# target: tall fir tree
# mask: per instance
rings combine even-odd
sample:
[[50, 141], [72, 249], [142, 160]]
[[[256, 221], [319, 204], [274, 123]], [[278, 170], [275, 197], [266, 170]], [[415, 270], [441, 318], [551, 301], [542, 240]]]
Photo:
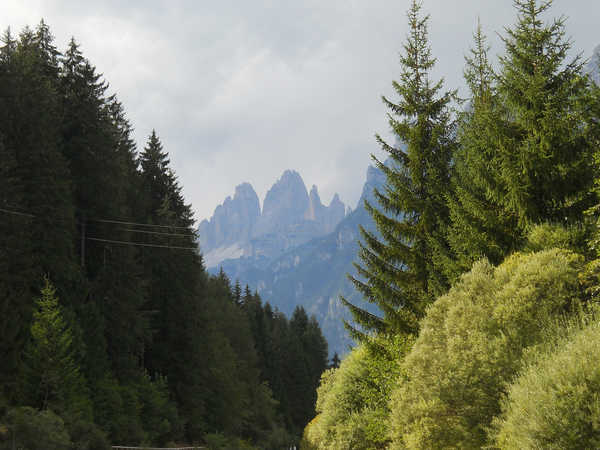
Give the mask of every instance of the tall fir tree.
[[453, 181], [453, 197], [449, 200], [452, 220], [449, 238], [455, 259], [447, 265], [454, 277], [468, 270], [475, 260], [484, 257], [497, 264], [510, 252], [520, 247], [530, 226], [541, 222], [554, 222], [569, 226], [581, 221], [583, 212], [593, 204], [592, 183], [597, 164], [592, 159], [598, 138], [598, 128], [593, 119], [593, 96], [589, 80], [583, 76], [583, 64], [579, 57], [568, 60], [571, 43], [565, 36], [565, 19], [561, 17], [548, 24], [543, 22], [543, 15], [552, 7], [552, 1], [518, 0], [514, 3], [517, 14], [516, 26], [506, 29], [504, 40], [506, 52], [500, 59], [500, 71], [496, 76], [491, 73], [482, 35], [478, 31], [473, 57], [467, 60], [466, 79], [471, 91], [471, 110], [464, 112], [459, 133], [460, 149], [456, 155], [456, 169]]
[[589, 116], [585, 105], [589, 99], [589, 80], [583, 76], [583, 62], [579, 56], [568, 60], [572, 42], [565, 37], [565, 18], [554, 19], [550, 24], [543, 23], [543, 15], [552, 7], [552, 1], [528, 0], [514, 0], [518, 16], [516, 26], [507, 29], [503, 41], [507, 52], [500, 59], [501, 68], [498, 81], [498, 92], [510, 122], [509, 133], [500, 141], [497, 156], [501, 170], [498, 185], [505, 190], [498, 195], [506, 212], [515, 215], [521, 225], [550, 221], [569, 224], [579, 220], [583, 211], [590, 206], [592, 199], [590, 188], [595, 170], [590, 139], [597, 131]]
[[58, 300], [54, 286], [46, 279], [39, 298], [37, 299], [31, 327], [31, 340], [25, 350], [25, 394], [29, 399], [29, 404], [40, 409], [50, 409], [62, 413], [69, 412], [78, 402], [76, 397], [85, 395], [87, 390], [84, 379], [76, 362], [73, 344], [73, 333], [63, 316], [63, 312]]
[[374, 315], [342, 298], [359, 327], [346, 323], [351, 335], [360, 341], [371, 342], [370, 331], [382, 336], [397, 333], [415, 334], [426, 306], [439, 294], [447, 288], [447, 281], [442, 269], [438, 264], [438, 254], [446, 254], [448, 245], [444, 238], [449, 220], [445, 194], [449, 181], [452, 156], [455, 145], [453, 124], [450, 105], [456, 93], [443, 90], [443, 80], [432, 82], [429, 77], [436, 60], [432, 57], [428, 39], [428, 16], [422, 16], [420, 3], [414, 0], [408, 12], [409, 35], [400, 58], [402, 69], [400, 81], [392, 84], [399, 97], [397, 104], [383, 96], [383, 101], [389, 109], [389, 123], [400, 145], [406, 145], [406, 149], [393, 147], [377, 136], [383, 150], [391, 156], [392, 164], [384, 164], [373, 157], [377, 166], [386, 176], [385, 191], [374, 191], [380, 208], [366, 202], [365, 207], [375, 221], [380, 236], [361, 228], [362, 240], [359, 255], [362, 263], [355, 265], [359, 275], [351, 278], [357, 290], [363, 294], [365, 300], [378, 306], [383, 316]]
[[[77, 269], [74, 264], [73, 239], [75, 228], [68, 164], [60, 152], [60, 111], [58, 95], [58, 79], [57, 52], [53, 44], [53, 38], [43, 21], [35, 31], [27, 28], [15, 40], [9, 31], [4, 34], [0, 60], [0, 150], [3, 162], [0, 201], [2, 206], [0, 263], [3, 275], [0, 281], [0, 290], [3, 294], [1, 308], [7, 314], [1, 314], [0, 321], [2, 363], [0, 370], [0, 377], [10, 372], [12, 378], [18, 372], [33, 310], [33, 300], [39, 291], [39, 281], [44, 274], [50, 274], [61, 290], [61, 296], [68, 302], [76, 300], [72, 288], [74, 280], [78, 279]], [[14, 393], [14, 378], [2, 385]]]
[[458, 146], [455, 154], [451, 188], [448, 194], [448, 201], [452, 225], [449, 229], [448, 238], [452, 251], [451, 257], [444, 261], [448, 278], [454, 281], [462, 273], [470, 269], [474, 261], [486, 256], [494, 264], [500, 263], [503, 257], [520, 244], [518, 220], [515, 214], [508, 214], [502, 207], [498, 189], [501, 166], [497, 156], [496, 147], [499, 137], [510, 133], [510, 125], [497, 92], [496, 77], [488, 57], [489, 47], [479, 22], [474, 36], [474, 46], [466, 58], [464, 77], [470, 93], [468, 107], [460, 114], [458, 130]]
[[[123, 379], [140, 372], [143, 349], [148, 337], [148, 321], [141, 309], [146, 299], [143, 271], [139, 263], [139, 250], [133, 246], [115, 245], [101, 240], [134, 241], [133, 231], [120, 225], [102, 220], [135, 217], [134, 199], [139, 192], [137, 182], [135, 145], [130, 138], [131, 129], [115, 96], [106, 97], [107, 84], [83, 55], [75, 39], [71, 40], [61, 60], [61, 91], [63, 113], [62, 128], [63, 152], [73, 171], [73, 188], [79, 224], [79, 260], [86, 277], [82, 294], [86, 301], [80, 311], [86, 331], [83, 335], [88, 341], [96, 336], [102, 326], [107, 354], [89, 354], [97, 367], [102, 358], [108, 358], [115, 373]], [[88, 370], [88, 376], [103, 377], [104, 372]], [[100, 349], [99, 345], [90, 345], [94, 349]]]
[[208, 386], [204, 381], [209, 377], [204, 359], [209, 351], [211, 332], [204, 336], [199, 332], [207, 323], [205, 304], [206, 276], [192, 226], [194, 222], [191, 207], [185, 203], [177, 178], [169, 166], [169, 158], [154, 130], [139, 157], [141, 170], [141, 189], [145, 212], [145, 222], [162, 226], [163, 234], [148, 236], [148, 244], [162, 247], [144, 247], [142, 253], [142, 261], [144, 269], [144, 277], [148, 282], [148, 301], [144, 308], [151, 312], [152, 341], [145, 353], [145, 363], [150, 372], [167, 376], [169, 383], [186, 424], [186, 434], [191, 439], [198, 439], [206, 429], [207, 424], [206, 403]]

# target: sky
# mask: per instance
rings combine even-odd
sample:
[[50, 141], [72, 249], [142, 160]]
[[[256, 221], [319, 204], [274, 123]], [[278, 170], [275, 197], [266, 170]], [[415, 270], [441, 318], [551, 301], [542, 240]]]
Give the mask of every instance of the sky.
[[[406, 39], [408, 0], [128, 0], [0, 0], [0, 28], [18, 32], [26, 25], [34, 26], [43, 18], [51, 28], [60, 51], [74, 35], [84, 54], [104, 77], [124, 105], [140, 150], [155, 128], [198, 220], [210, 217], [215, 208], [243, 182], [252, 183], [262, 203], [266, 192], [287, 168], [299, 171], [309, 189], [314, 183], [326, 205], [337, 191], [344, 202], [354, 208], [359, 198], [371, 154], [385, 159], [374, 138], [375, 132], [392, 141], [381, 95], [396, 99], [390, 83], [400, 75], [399, 54]], [[464, 94], [462, 72], [478, 17], [489, 39], [493, 58], [502, 53], [501, 34], [516, 21], [512, 0], [423, 0], [423, 10], [430, 15], [429, 29], [432, 54], [438, 60], [432, 74], [434, 79], [444, 78], [446, 89], [457, 89]], [[556, 0], [547, 20], [565, 14], [567, 36], [572, 37], [574, 51], [589, 57], [600, 41], [600, 2], [595, 0]]]

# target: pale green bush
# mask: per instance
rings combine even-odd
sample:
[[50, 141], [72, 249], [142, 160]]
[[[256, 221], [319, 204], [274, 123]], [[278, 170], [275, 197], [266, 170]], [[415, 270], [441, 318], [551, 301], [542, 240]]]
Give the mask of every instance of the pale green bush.
[[600, 323], [595, 322], [554, 348], [533, 361], [509, 389], [508, 397], [503, 403], [504, 414], [495, 423], [497, 429], [496, 442], [497, 446], [503, 449], [587, 449], [600, 448]]
[[429, 308], [421, 326], [421, 332], [412, 350], [405, 359], [402, 367], [406, 376], [393, 394], [391, 420], [393, 443], [392, 448], [416, 448], [425, 449], [448, 448], [480, 448], [487, 444], [487, 430], [492, 420], [500, 411], [500, 401], [508, 383], [514, 379], [523, 362], [523, 354], [543, 341], [544, 327], [577, 303], [579, 297], [578, 272], [583, 264], [583, 258], [569, 251], [554, 249], [531, 254], [515, 254], [495, 269], [486, 260], [475, 264], [471, 272], [465, 274], [447, 295], [441, 297]]
[[338, 369], [331, 369], [323, 374], [318, 392], [317, 408], [318, 416], [306, 427], [301, 449], [333, 449], [337, 450], [348, 449], [375, 449], [386, 448], [389, 443], [389, 398], [400, 372], [398, 356], [405, 355], [410, 344], [409, 340], [398, 338], [395, 343], [388, 343], [388, 351], [377, 355], [363, 346], [357, 347], [344, 359]]

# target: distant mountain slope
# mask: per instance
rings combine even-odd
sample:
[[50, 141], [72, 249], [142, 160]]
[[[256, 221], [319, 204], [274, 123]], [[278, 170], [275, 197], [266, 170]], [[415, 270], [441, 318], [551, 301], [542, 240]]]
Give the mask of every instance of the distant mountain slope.
[[[238, 279], [242, 283], [258, 290], [262, 297], [284, 313], [290, 314], [298, 303], [303, 305], [308, 312], [316, 316], [330, 347], [330, 352], [346, 353], [351, 341], [344, 329], [342, 319], [349, 318], [347, 309], [340, 304], [339, 296], [343, 295], [354, 303], [364, 302], [347, 277], [348, 273], [356, 273], [352, 264], [358, 258], [359, 224], [368, 229], [374, 229], [374, 224], [363, 206], [365, 198], [372, 200], [374, 188], [384, 186], [385, 178], [382, 172], [373, 167], [368, 167], [367, 178], [358, 207], [342, 220], [331, 233], [314, 239], [295, 248], [290, 249], [275, 259], [248, 257], [223, 261], [220, 265], [232, 280]], [[216, 266], [212, 271], [219, 271]]]

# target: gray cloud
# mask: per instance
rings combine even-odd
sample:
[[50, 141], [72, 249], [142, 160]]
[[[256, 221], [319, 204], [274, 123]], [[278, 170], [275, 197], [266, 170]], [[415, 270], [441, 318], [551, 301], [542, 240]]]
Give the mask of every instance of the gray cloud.
[[[140, 149], [151, 129], [156, 127], [199, 220], [212, 214], [212, 210], [243, 181], [251, 181], [261, 198], [286, 168], [298, 169], [307, 185], [317, 184], [326, 202], [338, 191], [343, 201], [354, 206], [359, 197], [370, 152], [381, 155], [372, 135], [377, 132], [387, 136], [386, 111], [379, 98], [383, 94], [393, 96], [391, 81], [399, 76], [398, 53], [405, 38], [407, 0], [310, 0], [302, 1], [272, 0], [201, 2], [197, 1], [97, 1], [92, 3], [69, 0], [3, 0], [0, 4], [0, 27], [18, 30], [26, 24], [34, 25], [43, 17], [54, 30], [59, 48], [64, 48], [72, 34], [79, 41], [86, 56], [98, 67], [122, 100], [135, 127]], [[448, 89], [462, 86], [463, 57], [467, 52], [478, 15], [493, 44], [492, 54], [502, 53], [500, 40], [496, 33], [515, 20], [511, 0], [425, 0], [425, 10], [431, 14], [430, 30], [433, 53], [439, 59], [434, 75], [445, 78]], [[588, 53], [600, 42], [595, 20], [600, 14], [600, 3], [581, 0], [555, 0], [553, 15], [568, 15], [567, 30], [573, 37], [576, 50]]]

